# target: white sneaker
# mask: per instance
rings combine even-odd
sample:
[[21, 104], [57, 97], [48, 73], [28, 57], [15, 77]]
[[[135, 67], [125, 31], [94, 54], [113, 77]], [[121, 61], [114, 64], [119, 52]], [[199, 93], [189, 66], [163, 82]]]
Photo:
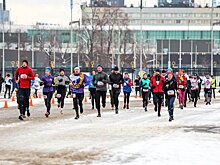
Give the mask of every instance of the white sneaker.
[[63, 114], [63, 109], [62, 107], [60, 113]]

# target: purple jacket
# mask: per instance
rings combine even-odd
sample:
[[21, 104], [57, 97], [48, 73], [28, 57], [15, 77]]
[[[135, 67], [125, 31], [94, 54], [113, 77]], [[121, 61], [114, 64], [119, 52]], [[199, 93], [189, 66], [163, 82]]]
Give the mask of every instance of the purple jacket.
[[70, 81], [71, 81], [73, 85], [75, 85], [79, 84], [80, 81], [82, 77], [82, 75], [84, 76], [84, 79], [82, 85], [81, 84], [79, 88], [77, 88], [70, 86], [70, 88], [73, 94], [74, 93], [84, 93], [84, 87], [88, 85], [89, 83], [89, 78], [90, 80], [89, 76], [88, 76], [84, 74], [81, 74], [81, 78], [79, 74], [77, 75], [72, 75], [74, 74], [70, 75]]
[[54, 92], [54, 89], [52, 85], [54, 84], [54, 78], [51, 74], [50, 76], [43, 76], [41, 80], [45, 83], [44, 84], [43, 93]]

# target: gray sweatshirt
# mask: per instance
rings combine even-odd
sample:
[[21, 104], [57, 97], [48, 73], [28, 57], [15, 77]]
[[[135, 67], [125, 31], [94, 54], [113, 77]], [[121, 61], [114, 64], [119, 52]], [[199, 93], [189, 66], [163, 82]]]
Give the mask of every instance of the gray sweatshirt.
[[55, 85], [58, 86], [64, 86], [69, 85], [69, 78], [68, 77], [64, 75], [64, 76], [59, 75], [56, 79]]
[[92, 83], [95, 87], [96, 85], [96, 90], [99, 91], [107, 91], [107, 84], [109, 81], [108, 75], [104, 72], [98, 72], [93, 78]]

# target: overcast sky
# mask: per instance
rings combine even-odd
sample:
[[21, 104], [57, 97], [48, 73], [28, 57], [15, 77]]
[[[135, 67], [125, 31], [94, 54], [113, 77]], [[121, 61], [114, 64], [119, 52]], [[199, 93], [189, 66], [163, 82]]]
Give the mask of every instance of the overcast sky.
[[[31, 25], [36, 23], [37, 22], [51, 23], [64, 25], [68, 25], [70, 18], [70, 0], [6, 0], [6, 8], [11, 11], [11, 20], [15, 22], [17, 24], [22, 24]], [[125, 0], [126, 5], [130, 6], [130, 4], [138, 5], [139, 1], [140, 0]], [[76, 20], [79, 12], [75, 7], [73, 16]], [[148, 5], [152, 5], [155, 0], [148, 0]], [[75, 4], [79, 0], [74, 0]]]
[[[55, 24], [68, 25], [70, 21], [70, 0], [6, 0], [6, 8], [11, 11], [11, 21], [12, 21], [16, 24], [22, 24], [29, 25], [36, 24], [36, 22], [51, 23]], [[157, 4], [157, 0], [143, 0], [143, 5], [149, 7], [151, 7], [155, 5], [153, 4]], [[135, 6], [139, 6], [139, 4], [140, 0], [125, 0], [125, 4], [129, 7], [132, 3]], [[76, 7], [78, 3], [79, 4], [78, 0], [72, 0], [76, 3], [75, 5], [74, 12], [73, 16], [75, 20], [78, 20], [79, 10], [78, 11]], [[204, 1], [210, 1], [208, 0], [195, 0], [200, 3]], [[88, 0], [80, 0], [83, 1], [90, 1]], [[0, 0], [1, 3], [3, 1], [1, 0]]]

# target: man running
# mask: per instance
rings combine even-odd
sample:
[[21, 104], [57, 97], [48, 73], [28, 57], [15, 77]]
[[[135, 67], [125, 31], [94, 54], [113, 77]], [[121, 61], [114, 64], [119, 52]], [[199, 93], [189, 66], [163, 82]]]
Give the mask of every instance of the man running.
[[15, 73], [14, 78], [16, 82], [18, 85], [17, 100], [19, 106], [20, 114], [19, 119], [22, 120], [25, 116], [25, 114], [26, 108], [27, 110], [27, 116], [30, 117], [30, 111], [31, 110], [27, 109], [29, 107], [29, 100], [31, 89], [30, 90], [31, 84], [31, 80], [34, 80], [34, 74], [32, 69], [28, 66], [28, 62], [27, 60], [23, 60], [22, 62], [22, 66], [17, 69]]
[[121, 73], [119, 73], [119, 69], [116, 65], [113, 70], [113, 73], [110, 74], [109, 79], [109, 83], [112, 87], [112, 96], [114, 101], [115, 109], [115, 113], [118, 114], [119, 108], [119, 97], [121, 89], [121, 84], [125, 83], [124, 82], [123, 77]]
[[153, 96], [154, 108], [155, 112], [158, 112], [158, 117], [161, 117], [161, 109], [163, 98], [163, 85], [165, 81], [165, 78], [160, 75], [160, 71], [161, 70], [157, 69], [156, 70], [153, 77], [151, 78], [150, 85], [152, 90]]
[[103, 71], [103, 67], [100, 65], [97, 66], [97, 71], [98, 71], [94, 77], [93, 78], [92, 82], [96, 87], [96, 96], [95, 94], [96, 100], [96, 108], [98, 112], [98, 113], [97, 117], [101, 117], [101, 112], [100, 99], [102, 96], [102, 105], [104, 109], [106, 105], [106, 101], [107, 85], [108, 81], [109, 83], [108, 75], [104, 72]]

